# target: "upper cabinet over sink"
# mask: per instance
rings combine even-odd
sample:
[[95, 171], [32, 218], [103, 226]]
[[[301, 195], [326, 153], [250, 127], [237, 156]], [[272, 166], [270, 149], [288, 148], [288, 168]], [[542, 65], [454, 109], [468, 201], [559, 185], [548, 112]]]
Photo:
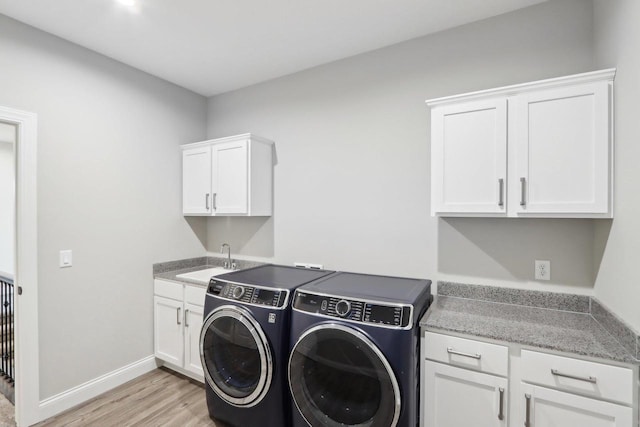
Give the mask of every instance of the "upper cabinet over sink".
[[183, 214], [191, 216], [272, 216], [273, 156], [273, 141], [250, 134], [243, 134], [235, 136], [182, 145], [183, 165]]
[[434, 216], [530, 217], [607, 218], [613, 217], [613, 125], [612, 106], [614, 69], [599, 71], [426, 101], [431, 108], [431, 211]]

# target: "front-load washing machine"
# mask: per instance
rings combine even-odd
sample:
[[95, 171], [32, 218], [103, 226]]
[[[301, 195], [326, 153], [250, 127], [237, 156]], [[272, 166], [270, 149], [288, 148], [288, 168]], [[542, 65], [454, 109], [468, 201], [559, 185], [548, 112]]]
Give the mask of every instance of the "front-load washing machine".
[[254, 268], [220, 275], [211, 279], [205, 299], [204, 320], [200, 338], [200, 353], [205, 376], [206, 395], [208, 410], [211, 417], [239, 427], [281, 427], [291, 425], [290, 399], [286, 382], [286, 368], [289, 346], [290, 304], [292, 291], [300, 285], [325, 276], [334, 272], [273, 265], [264, 265]]
[[295, 405], [293, 409], [293, 426], [298, 427], [345, 427], [349, 426], [368, 427], [414, 427], [418, 424], [419, 403], [419, 320], [426, 310], [431, 300], [429, 280], [423, 280], [345, 273], [337, 273], [300, 287], [295, 291], [291, 322], [291, 351], [288, 369], [289, 386]]

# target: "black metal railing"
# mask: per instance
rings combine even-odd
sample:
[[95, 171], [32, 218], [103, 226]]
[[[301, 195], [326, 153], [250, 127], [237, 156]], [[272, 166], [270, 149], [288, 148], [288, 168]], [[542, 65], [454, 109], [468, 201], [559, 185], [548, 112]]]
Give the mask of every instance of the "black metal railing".
[[0, 376], [8, 383], [12, 385], [14, 382], [14, 348], [14, 282], [13, 278], [0, 275], [0, 355], [1, 359], [0, 364]]

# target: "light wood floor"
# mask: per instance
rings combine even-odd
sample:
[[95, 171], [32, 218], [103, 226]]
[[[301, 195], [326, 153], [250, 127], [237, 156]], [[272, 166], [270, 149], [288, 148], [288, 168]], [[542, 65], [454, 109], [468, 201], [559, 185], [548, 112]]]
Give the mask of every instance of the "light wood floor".
[[98, 397], [38, 424], [35, 426], [42, 427], [67, 426], [71, 427], [90, 426], [108, 427], [141, 426], [193, 427], [197, 426], [220, 427], [228, 427], [220, 422], [215, 422], [209, 418], [206, 403], [204, 386], [183, 376], [175, 374], [163, 368], [159, 368]]

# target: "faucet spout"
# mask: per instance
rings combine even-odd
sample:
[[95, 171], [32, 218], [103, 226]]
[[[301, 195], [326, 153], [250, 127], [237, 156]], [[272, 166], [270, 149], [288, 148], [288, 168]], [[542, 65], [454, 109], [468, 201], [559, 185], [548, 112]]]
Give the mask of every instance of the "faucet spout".
[[231, 269], [232, 267], [231, 252], [231, 248], [229, 244], [224, 242], [221, 246], [220, 253], [223, 254], [226, 247], [227, 251], [227, 261], [224, 262], [223, 267], [227, 269]]

